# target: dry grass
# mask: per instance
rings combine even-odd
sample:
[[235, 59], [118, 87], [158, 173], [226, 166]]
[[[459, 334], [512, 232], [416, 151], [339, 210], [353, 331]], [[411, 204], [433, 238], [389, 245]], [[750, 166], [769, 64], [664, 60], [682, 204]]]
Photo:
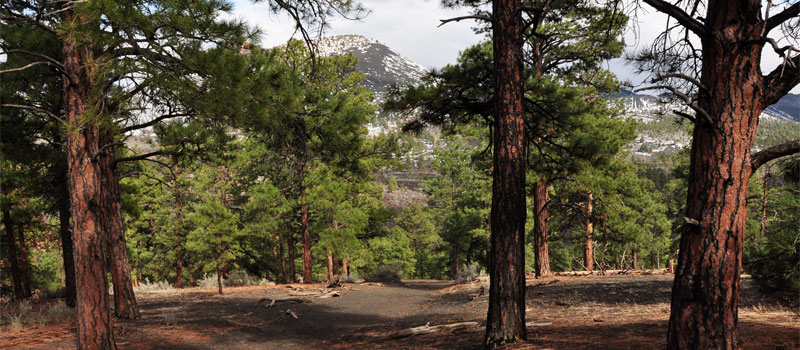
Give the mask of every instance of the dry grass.
[[0, 329], [11, 331], [15, 331], [36, 328], [41, 328], [47, 325], [60, 323], [71, 320], [75, 317], [75, 313], [74, 309], [69, 307], [62, 301], [46, 304], [42, 304], [35, 309], [29, 300], [25, 300], [15, 303], [8, 303], [0, 305]]

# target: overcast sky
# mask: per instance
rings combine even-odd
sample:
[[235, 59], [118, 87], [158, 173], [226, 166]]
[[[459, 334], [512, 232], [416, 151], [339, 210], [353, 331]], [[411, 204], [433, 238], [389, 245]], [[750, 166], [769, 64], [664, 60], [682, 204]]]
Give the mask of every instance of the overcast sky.
[[[350, 21], [337, 18], [332, 20], [325, 35], [357, 34], [376, 40], [386, 45], [398, 53], [428, 68], [439, 68], [447, 64], [454, 63], [460, 51], [484, 39], [473, 33], [474, 22], [470, 21], [452, 22], [438, 28], [441, 19], [470, 14], [467, 9], [454, 10], [441, 8], [439, 0], [363, 0], [362, 3], [372, 11], [366, 18], [360, 21]], [[254, 4], [249, 0], [234, 0], [235, 8], [232, 16], [243, 19], [253, 25], [261, 28], [264, 33], [261, 44], [267, 48], [285, 43], [293, 34], [300, 39], [299, 33], [295, 34], [293, 22], [284, 14], [271, 14], [264, 3]], [[638, 23], [629, 24], [625, 37], [628, 52], [645, 48], [665, 28], [666, 17], [645, 6], [638, 14]], [[607, 63], [608, 67], [622, 80], [628, 80], [635, 84], [640, 84], [644, 77], [633, 75], [632, 70], [621, 58]], [[761, 68], [767, 73], [781, 61], [775, 56], [765, 58]], [[792, 91], [800, 94], [800, 85]]]

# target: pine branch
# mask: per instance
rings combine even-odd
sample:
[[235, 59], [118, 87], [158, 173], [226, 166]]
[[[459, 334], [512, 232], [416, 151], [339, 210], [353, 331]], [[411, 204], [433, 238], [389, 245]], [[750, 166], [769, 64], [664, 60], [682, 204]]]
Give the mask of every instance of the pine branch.
[[703, 117], [706, 122], [710, 125], [714, 124], [712, 119], [706, 111], [700, 107], [690, 98], [688, 96], [677, 89], [671, 86], [663, 85], [654, 86], [641, 88], [634, 91], [637, 92], [646, 90], [663, 89], [668, 90], [685, 102], [683, 103], [692, 109], [698, 114]]
[[448, 23], [453, 22], [457, 22], [468, 19], [482, 20], [483, 21], [492, 22], [492, 18], [488, 17], [489, 16], [475, 15], [466, 15], [468, 16], [463, 16], [455, 17], [447, 19], [440, 19], [440, 24], [436, 27], [440, 27]]
[[[797, 54], [783, 64], [777, 67], [764, 78], [764, 90], [765, 92], [764, 107], [774, 104], [800, 83], [800, 54]], [[788, 65], [789, 69], [786, 69]]]
[[700, 22], [690, 16], [679, 7], [662, 0], [643, 0], [643, 1], [657, 10], [670, 16], [677, 20], [680, 24], [700, 37], [704, 37], [709, 34], [704, 25]]
[[39, 65], [45, 64], [46, 65], [51, 65], [51, 63], [50, 62], [42, 61], [36, 61], [38, 62], [33, 62], [24, 66], [16, 68], [12, 68], [4, 70], [0, 70], [0, 74], [10, 73], [13, 72], [22, 71], [36, 66]]
[[135, 156], [120, 158], [115, 159], [113, 163], [115, 167], [118, 163], [134, 161], [143, 160], [148, 160], [149, 157], [151, 157], [164, 154], [164, 152], [162, 151], [153, 151], [155, 152], [151, 152]]
[[767, 18], [764, 26], [765, 30], [765, 34], [777, 27], [788, 20], [792, 19], [800, 14], [800, 2], [798, 2], [785, 9], [781, 12], [771, 17]]
[[751, 171], [754, 172], [762, 165], [774, 159], [798, 153], [800, 153], [800, 140], [795, 140], [783, 144], [771, 147], [755, 153], [751, 155]]
[[56, 115], [56, 114], [48, 110], [38, 107], [28, 105], [12, 104], [0, 104], [0, 107], [4, 107], [17, 108], [31, 110], [45, 114], [52, 118], [61, 122], [64, 122], [64, 120]]
[[187, 117], [192, 115], [188, 114], [165, 114], [167, 115], [162, 115], [152, 120], [145, 123], [129, 126], [122, 129], [123, 133], [126, 133], [130, 131], [142, 129], [156, 124], [164, 120], [172, 118], [183, 117]]

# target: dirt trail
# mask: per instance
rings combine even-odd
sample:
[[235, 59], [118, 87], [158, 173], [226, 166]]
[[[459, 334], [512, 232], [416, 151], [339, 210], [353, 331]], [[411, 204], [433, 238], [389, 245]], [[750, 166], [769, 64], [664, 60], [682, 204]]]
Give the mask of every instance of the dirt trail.
[[[341, 297], [323, 299], [313, 298], [311, 304], [278, 304], [271, 308], [253, 305], [260, 299], [286, 297], [292, 289], [282, 286], [227, 288], [225, 296], [216, 296], [212, 290], [195, 289], [138, 294], [143, 317], [135, 321], [118, 321], [115, 326], [119, 349], [379, 349], [480, 349], [482, 333], [425, 335], [388, 341], [383, 337], [391, 331], [427, 324], [435, 325], [465, 321], [483, 322], [487, 306], [487, 297], [475, 297], [482, 283], [455, 284], [447, 281], [407, 281], [401, 284], [375, 285], [346, 285], [341, 291]], [[590, 276], [586, 277], [555, 277], [542, 280], [529, 280], [527, 321], [552, 322], [550, 326], [529, 328], [531, 341], [509, 348], [518, 349], [642, 349], [663, 348], [668, 317], [671, 276]], [[740, 304], [740, 326], [746, 349], [800, 349], [800, 320], [796, 312], [779, 307], [756, 291], [749, 279], [744, 279]], [[0, 335], [0, 349], [74, 349], [74, 322]], [[321, 288], [321, 285], [294, 285], [303, 288]], [[297, 319], [286, 313], [287, 308], [296, 313]]]

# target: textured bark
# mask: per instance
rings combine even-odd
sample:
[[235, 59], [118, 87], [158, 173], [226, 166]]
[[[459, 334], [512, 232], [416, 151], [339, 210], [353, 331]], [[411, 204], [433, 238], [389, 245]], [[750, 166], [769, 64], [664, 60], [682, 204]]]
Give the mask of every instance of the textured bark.
[[62, 245], [62, 254], [66, 296], [65, 303], [69, 306], [74, 307], [76, 303], [75, 268], [73, 250], [73, 235], [71, 229], [71, 215], [69, 190], [66, 169], [59, 174], [60, 178], [57, 184], [58, 192], [58, 198], [57, 202], [59, 213], [59, 233]]
[[535, 270], [536, 277], [543, 277], [552, 275], [550, 268], [548, 238], [548, 228], [549, 210], [547, 204], [549, 199], [548, 186], [547, 182], [538, 182], [533, 185], [534, 189], [533, 201], [534, 207], [534, 240], [535, 260], [534, 264]]
[[454, 246], [452, 247], [451, 248], [450, 258], [451, 264], [451, 278], [456, 279], [458, 276], [460, 271], [459, 260], [460, 253], [458, 247]]
[[223, 295], [223, 290], [222, 273], [221, 269], [218, 268], [217, 271], [217, 275], [218, 293], [219, 295]]
[[109, 258], [109, 268], [111, 273], [114, 296], [115, 316], [127, 319], [136, 319], [140, 316], [135, 296], [127, 250], [122, 212], [122, 202], [118, 179], [116, 175], [114, 163], [115, 156], [114, 147], [107, 146], [114, 142], [111, 135], [105, 133], [100, 146], [105, 151], [98, 157], [102, 172], [101, 189], [103, 196], [102, 210], [104, 215], [103, 222], [105, 232], [108, 236]]
[[[698, 106], [707, 112], [711, 123], [700, 118], [694, 126], [688, 183], [686, 218], [679, 246], [678, 263], [673, 287], [668, 334], [668, 349], [742, 349], [738, 329], [738, 299], [744, 240], [748, 183], [753, 171], [750, 152], [756, 132], [759, 115], [772, 100], [765, 95], [785, 90], [776, 82], [768, 86], [760, 71], [761, 52], [764, 42], [759, 40], [764, 23], [760, 14], [761, 2], [754, 0], [742, 1], [708, 1], [705, 28], [711, 34], [702, 36], [703, 62], [700, 81], [707, 90], [698, 96]], [[784, 78], [790, 78], [798, 72], [788, 72]]]
[[22, 284], [24, 296], [26, 298], [30, 298], [32, 294], [30, 276], [30, 265], [28, 257], [27, 248], [25, 237], [24, 225], [20, 222], [17, 222], [17, 237], [19, 246], [18, 247], [18, 252]]
[[[184, 288], [183, 279], [183, 266], [184, 256], [182, 246], [183, 248], [183, 236], [180, 225], [177, 225], [175, 234], [177, 242], [176, 247], [176, 288], [180, 289]], [[175, 179], [173, 182], [174, 212], [175, 222], [180, 223], [182, 219], [182, 208], [183, 204], [182, 199], [181, 186], [180, 181], [177, 180], [180, 173], [181, 168], [177, 165], [173, 167], [173, 172]]]
[[493, 49], [495, 60], [496, 83], [495, 96], [496, 101], [493, 143], [493, 171], [490, 248], [488, 254], [488, 265], [491, 281], [485, 339], [484, 344], [488, 349], [527, 338], [527, 330], [525, 326], [525, 300], [524, 241], [526, 212], [525, 181], [526, 162], [524, 142], [524, 117], [523, 106], [521, 18], [519, 11], [520, 0], [498, 0], [493, 2]]
[[[14, 224], [13, 219], [10, 214], [10, 210], [8, 207], [8, 203], [2, 203], [3, 221], [5, 232], [4, 238], [8, 251], [11, 270], [11, 274], [15, 297], [18, 300], [25, 299], [25, 295], [22, 280], [22, 276], [16, 249], [16, 245], [13, 230]], [[3, 191], [8, 194], [7, 190], [4, 186]]]
[[334, 273], [333, 268], [334, 270], [333, 263], [333, 258], [330, 248], [329, 250], [328, 248], [326, 257], [327, 275], [327, 280], [329, 281], [333, 280]]
[[296, 248], [294, 238], [294, 234], [287, 224], [287, 235], [289, 251], [289, 259], [290, 281], [292, 283], [296, 283], [297, 279], [296, 266]]
[[311, 242], [309, 228], [308, 207], [306, 201], [306, 189], [303, 185], [300, 191], [301, 213], [301, 219], [303, 246], [302, 258], [303, 262], [303, 283], [313, 283], [312, 271]]
[[345, 279], [349, 277], [349, 271], [348, 260], [346, 259], [342, 259], [342, 275]]
[[591, 217], [593, 213], [593, 194], [589, 191], [587, 200], [584, 207], [586, 219], [585, 224], [586, 238], [584, 248], [584, 266], [587, 271], [593, 271], [594, 261], [594, 253], [593, 230], [593, 222], [591, 221]]
[[281, 283], [288, 283], [287, 277], [286, 266], [286, 262], [284, 248], [284, 244], [285, 240], [284, 235], [285, 230], [281, 226], [279, 233], [279, 238], [280, 242], [279, 243], [280, 265], [281, 279]]
[[[70, 78], [64, 80], [63, 100], [66, 120], [69, 125], [67, 143], [68, 174], [73, 226], [76, 271], [77, 313], [77, 345], [80, 350], [103, 350], [116, 349], [110, 314], [108, 288], [105, 269], [106, 253], [104, 241], [102, 204], [103, 196], [101, 189], [102, 170], [93, 157], [99, 153], [100, 129], [96, 121], [86, 118], [87, 106], [93, 86], [92, 69], [93, 56], [90, 49], [76, 31], [63, 37], [62, 48], [64, 70]], [[67, 10], [63, 13], [66, 24], [76, 20], [73, 10]]]
[[638, 255], [637, 251], [634, 250], [632, 253], [632, 267], [634, 270], [638, 270], [639, 269], [638, 260]]

